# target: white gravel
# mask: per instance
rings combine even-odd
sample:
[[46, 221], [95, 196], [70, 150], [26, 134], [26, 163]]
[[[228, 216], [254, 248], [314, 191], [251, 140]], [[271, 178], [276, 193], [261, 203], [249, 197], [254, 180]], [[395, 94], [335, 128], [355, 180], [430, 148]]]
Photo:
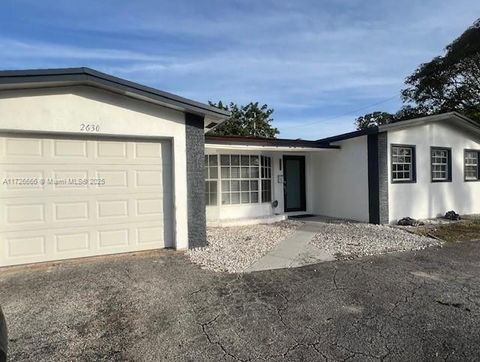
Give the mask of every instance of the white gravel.
[[441, 241], [434, 239], [413, 234], [402, 229], [390, 226], [359, 223], [345, 223], [325, 223], [319, 228], [319, 232], [314, 237], [311, 242], [315, 246], [328, 252], [338, 258], [351, 258], [370, 255], [380, 254], [397, 251], [420, 250], [428, 247], [442, 245]]
[[287, 220], [278, 223], [228, 227], [211, 227], [207, 228], [207, 237], [209, 245], [205, 247], [191, 249], [186, 252], [192, 262], [199, 264], [206, 269], [235, 273], [241, 272], [258, 259], [265, 255], [281, 241], [294, 232], [294, 230], [303, 223], [296, 221]]

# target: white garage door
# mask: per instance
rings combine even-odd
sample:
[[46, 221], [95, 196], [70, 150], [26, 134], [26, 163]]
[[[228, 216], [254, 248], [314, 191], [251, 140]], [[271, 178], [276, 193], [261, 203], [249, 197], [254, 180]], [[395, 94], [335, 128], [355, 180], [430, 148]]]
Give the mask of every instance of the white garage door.
[[173, 246], [172, 217], [172, 182], [171, 147], [169, 141], [132, 141], [108, 139], [81, 139], [0, 135], [0, 266], [47, 261], [151, 249]]

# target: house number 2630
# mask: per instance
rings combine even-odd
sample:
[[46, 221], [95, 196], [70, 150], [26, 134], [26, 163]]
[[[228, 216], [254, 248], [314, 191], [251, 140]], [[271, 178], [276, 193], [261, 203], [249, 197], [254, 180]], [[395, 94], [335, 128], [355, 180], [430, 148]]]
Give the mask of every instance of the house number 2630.
[[83, 132], [99, 132], [100, 130], [100, 125], [96, 124], [86, 124], [82, 123], [80, 126], [80, 131]]

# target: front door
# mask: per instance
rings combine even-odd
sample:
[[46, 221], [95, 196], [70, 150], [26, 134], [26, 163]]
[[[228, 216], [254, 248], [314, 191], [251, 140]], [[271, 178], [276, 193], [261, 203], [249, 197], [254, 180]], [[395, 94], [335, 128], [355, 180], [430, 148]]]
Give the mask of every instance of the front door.
[[284, 208], [285, 212], [298, 211], [306, 211], [305, 181], [305, 156], [283, 156], [284, 176]]

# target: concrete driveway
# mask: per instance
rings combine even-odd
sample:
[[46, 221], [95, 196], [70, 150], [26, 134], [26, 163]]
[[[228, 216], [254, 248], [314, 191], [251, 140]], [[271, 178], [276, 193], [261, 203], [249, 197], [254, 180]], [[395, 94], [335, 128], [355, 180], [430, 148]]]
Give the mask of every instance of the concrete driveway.
[[198, 269], [181, 254], [165, 252], [115, 257], [36, 268], [0, 272], [0, 300], [10, 326], [11, 361], [120, 360], [150, 361], [173, 360], [177, 361], [320, 360], [476, 360], [480, 354], [480, 243], [463, 243], [435, 249], [339, 262], [328, 262], [297, 269], [277, 270], [241, 275], [216, 274]]

